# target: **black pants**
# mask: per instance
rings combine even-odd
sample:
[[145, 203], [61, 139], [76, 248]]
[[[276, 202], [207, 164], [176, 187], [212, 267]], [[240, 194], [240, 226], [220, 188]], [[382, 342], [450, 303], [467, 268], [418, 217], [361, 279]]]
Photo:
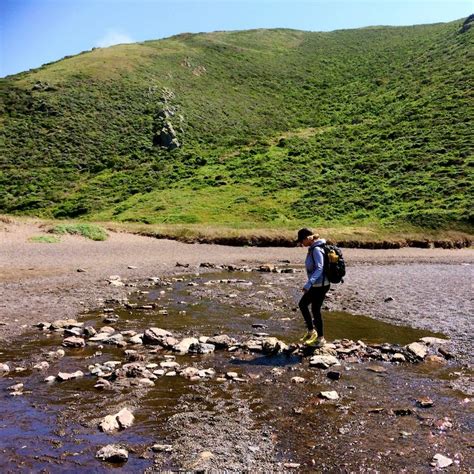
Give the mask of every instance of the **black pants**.
[[[308, 330], [313, 330], [315, 326], [319, 337], [323, 337], [323, 322], [321, 313], [321, 309], [325, 296], [331, 286], [325, 286], [323, 287], [311, 287], [302, 297], [299, 303], [299, 307], [305, 320]], [[309, 305], [311, 305], [312, 316], [309, 310]]]

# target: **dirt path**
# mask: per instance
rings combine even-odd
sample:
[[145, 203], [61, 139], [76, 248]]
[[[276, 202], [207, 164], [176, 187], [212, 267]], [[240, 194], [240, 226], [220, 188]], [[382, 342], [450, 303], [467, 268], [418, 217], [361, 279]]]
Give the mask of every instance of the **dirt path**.
[[[0, 234], [0, 283], [2, 290], [0, 305], [0, 338], [7, 339], [14, 337], [36, 322], [74, 316], [84, 308], [100, 306], [107, 299], [125, 297], [131, 287], [111, 287], [107, 280], [112, 275], [119, 275], [124, 282], [141, 280], [153, 276], [196, 271], [200, 263], [231, 264], [278, 262], [284, 259], [295, 265], [303, 261], [305, 250], [300, 248], [244, 248], [202, 244], [186, 244], [122, 233], [112, 233], [106, 242], [95, 242], [79, 237], [65, 236], [60, 243], [51, 244], [29, 242], [30, 237], [45, 234], [39, 223], [4, 224]], [[442, 329], [464, 324], [465, 319], [451, 319], [448, 315], [456, 313], [456, 308], [462, 308], [463, 315], [472, 305], [469, 296], [469, 287], [472, 283], [474, 249], [454, 250], [405, 248], [396, 250], [374, 250], [348, 249], [344, 251], [349, 266], [350, 278], [339, 294], [339, 305], [351, 311], [371, 314], [396, 320], [403, 314], [416, 315], [416, 326], [423, 326], [423, 318], [434, 308], [424, 306], [430, 294], [434, 299], [435, 305], [443, 304], [443, 295], [450, 300], [443, 315]], [[462, 264], [463, 274], [457, 279], [443, 277], [444, 264]], [[421, 272], [412, 276], [406, 271], [410, 263], [422, 263]], [[391, 305], [381, 303], [381, 295], [394, 297]], [[177, 262], [188, 265], [188, 268], [176, 266]]]

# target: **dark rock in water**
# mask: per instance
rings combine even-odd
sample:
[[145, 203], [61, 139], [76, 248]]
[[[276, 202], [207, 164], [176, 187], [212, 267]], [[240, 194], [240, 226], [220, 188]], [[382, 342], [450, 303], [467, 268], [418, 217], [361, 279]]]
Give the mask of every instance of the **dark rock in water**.
[[446, 359], [453, 359], [455, 358], [455, 354], [447, 349], [440, 347], [438, 350], [439, 353], [443, 355]]
[[96, 458], [106, 462], [117, 463], [122, 463], [128, 461], [128, 451], [118, 445], [108, 445], [98, 450], [96, 454]]
[[394, 415], [399, 416], [408, 416], [412, 414], [413, 413], [411, 409], [409, 408], [400, 408], [396, 409], [393, 409], [392, 411]]
[[337, 371], [328, 371], [327, 374], [326, 374], [329, 379], [334, 380], [339, 380], [341, 377], [341, 372]]

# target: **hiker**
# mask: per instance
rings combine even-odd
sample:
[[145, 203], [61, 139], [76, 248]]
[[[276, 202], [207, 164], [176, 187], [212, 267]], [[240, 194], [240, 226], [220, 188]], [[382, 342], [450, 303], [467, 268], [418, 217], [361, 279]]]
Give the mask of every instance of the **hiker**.
[[[298, 231], [297, 243], [304, 247], [308, 247], [308, 252], [306, 257], [305, 264], [308, 280], [302, 289], [303, 295], [299, 303], [299, 307], [303, 315], [307, 328], [307, 333], [299, 340], [307, 345], [314, 347], [321, 347], [326, 343], [323, 330], [323, 322], [321, 312], [321, 308], [326, 295], [330, 287], [330, 283], [324, 271], [324, 251], [320, 246], [326, 243], [325, 239], [320, 239], [319, 235], [307, 228], [303, 228]], [[311, 305], [311, 313], [308, 307]]]

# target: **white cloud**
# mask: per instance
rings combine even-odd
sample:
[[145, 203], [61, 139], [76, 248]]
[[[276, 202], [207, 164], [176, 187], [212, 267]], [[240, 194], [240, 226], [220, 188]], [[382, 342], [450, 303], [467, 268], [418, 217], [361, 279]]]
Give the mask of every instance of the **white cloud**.
[[103, 37], [96, 42], [96, 47], [107, 47], [119, 44], [127, 43], [131, 43], [135, 42], [129, 35], [113, 30], [109, 30]]

